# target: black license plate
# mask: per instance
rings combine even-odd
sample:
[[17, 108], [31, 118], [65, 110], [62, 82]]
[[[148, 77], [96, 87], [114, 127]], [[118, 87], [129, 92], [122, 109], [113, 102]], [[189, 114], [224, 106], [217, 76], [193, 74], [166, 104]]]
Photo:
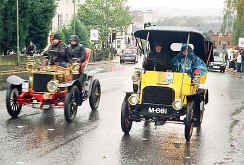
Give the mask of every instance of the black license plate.
[[148, 113], [155, 114], [157, 114], [166, 115], [170, 113], [170, 108], [169, 107], [155, 106], [148, 106], [147, 110], [148, 108]]

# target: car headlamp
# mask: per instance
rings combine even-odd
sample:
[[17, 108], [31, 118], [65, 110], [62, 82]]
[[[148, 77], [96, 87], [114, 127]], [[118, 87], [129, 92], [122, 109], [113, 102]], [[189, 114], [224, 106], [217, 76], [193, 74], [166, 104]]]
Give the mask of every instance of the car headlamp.
[[129, 104], [134, 106], [134, 105], [138, 104], [139, 101], [137, 95], [131, 95], [128, 100]]
[[182, 100], [177, 100], [175, 101], [174, 101], [172, 105], [175, 110], [181, 110], [183, 106], [182, 102], [180, 101]]
[[53, 81], [48, 82], [47, 86], [47, 90], [51, 93], [53, 93], [57, 91], [58, 87], [58, 83], [57, 82], [52, 80]]

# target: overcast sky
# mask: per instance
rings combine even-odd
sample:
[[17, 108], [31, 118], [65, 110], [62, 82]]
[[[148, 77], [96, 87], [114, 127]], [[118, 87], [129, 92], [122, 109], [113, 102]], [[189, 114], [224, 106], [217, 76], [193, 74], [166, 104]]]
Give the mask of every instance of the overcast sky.
[[136, 9], [134, 8], [138, 9], [150, 7], [158, 7], [177, 8], [185, 9], [194, 8], [223, 8], [225, 0], [128, 0], [128, 4], [131, 8]]

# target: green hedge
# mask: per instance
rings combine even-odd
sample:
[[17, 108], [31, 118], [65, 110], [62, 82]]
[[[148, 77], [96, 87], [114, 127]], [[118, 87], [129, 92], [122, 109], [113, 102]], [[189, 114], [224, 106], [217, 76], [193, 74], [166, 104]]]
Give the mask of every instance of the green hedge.
[[[0, 56], [0, 65], [17, 65], [17, 56]], [[26, 62], [26, 57], [22, 56], [20, 56], [20, 64], [25, 64]]]

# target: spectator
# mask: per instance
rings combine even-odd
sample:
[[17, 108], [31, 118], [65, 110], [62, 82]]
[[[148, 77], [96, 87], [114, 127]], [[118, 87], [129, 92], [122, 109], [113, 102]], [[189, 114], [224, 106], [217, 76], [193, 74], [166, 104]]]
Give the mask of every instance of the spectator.
[[31, 40], [30, 43], [26, 50], [26, 54], [30, 56], [34, 56], [33, 55], [36, 51], [36, 47], [32, 42]]
[[241, 72], [241, 71], [242, 57], [240, 53], [241, 52], [237, 52], [237, 57], [236, 64], [236, 68], [237, 72]]
[[242, 61], [241, 66], [241, 72], [244, 72], [244, 50], [242, 48], [240, 51]]

